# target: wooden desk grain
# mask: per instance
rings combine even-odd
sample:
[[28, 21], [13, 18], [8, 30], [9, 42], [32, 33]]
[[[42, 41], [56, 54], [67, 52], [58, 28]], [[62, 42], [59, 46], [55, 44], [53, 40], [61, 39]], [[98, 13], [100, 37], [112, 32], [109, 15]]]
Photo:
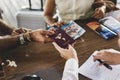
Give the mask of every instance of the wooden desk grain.
[[[55, 49], [51, 43], [46, 44], [42, 44], [33, 42], [27, 45], [19, 47], [13, 50], [8, 52], [9, 53], [4, 53], [5, 55], [3, 56], [7, 59], [10, 59], [15, 60], [18, 66], [14, 71], [8, 73], [7, 78], [9, 80], [21, 80], [22, 77], [28, 74], [36, 74], [40, 76], [44, 80], [61, 80], [62, 74], [64, 68], [65, 60], [61, 58], [59, 54]], [[86, 27], [83, 28], [86, 29], [86, 33], [80, 38], [76, 40], [75, 49], [77, 50], [79, 59], [79, 63], [80, 65], [84, 63], [87, 59], [95, 50], [99, 50], [103, 49], [110, 48], [118, 49], [117, 43], [117, 39], [119, 38], [115, 38], [107, 41], [108, 40], [105, 40], [99, 36], [94, 32], [90, 29]], [[79, 80], [91, 80], [81, 75], [79, 75]], [[83, 41], [84, 38], [84, 43]]]

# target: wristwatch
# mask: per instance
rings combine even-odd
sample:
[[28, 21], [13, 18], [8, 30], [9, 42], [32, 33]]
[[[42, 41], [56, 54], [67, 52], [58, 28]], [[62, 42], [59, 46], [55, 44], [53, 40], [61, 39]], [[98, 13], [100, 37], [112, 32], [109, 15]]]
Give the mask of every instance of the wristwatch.
[[19, 40], [21, 45], [25, 44], [26, 42], [23, 36], [23, 34], [20, 34], [19, 36]]

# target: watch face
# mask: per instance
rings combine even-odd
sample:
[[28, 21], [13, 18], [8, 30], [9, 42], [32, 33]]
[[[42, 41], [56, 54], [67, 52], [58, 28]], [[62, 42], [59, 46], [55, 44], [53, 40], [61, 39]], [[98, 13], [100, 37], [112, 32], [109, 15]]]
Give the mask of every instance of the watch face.
[[72, 44], [76, 41], [68, 35], [63, 29], [59, 28], [57, 29], [56, 30], [54, 35], [50, 36], [53, 40], [55, 42], [61, 47], [63, 48], [67, 48], [69, 44]]

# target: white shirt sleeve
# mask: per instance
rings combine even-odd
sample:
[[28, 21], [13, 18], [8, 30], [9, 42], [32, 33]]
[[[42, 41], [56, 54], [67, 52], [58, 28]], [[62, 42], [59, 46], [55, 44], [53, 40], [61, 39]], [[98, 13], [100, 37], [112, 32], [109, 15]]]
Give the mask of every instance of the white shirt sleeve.
[[78, 63], [75, 59], [71, 58], [72, 59], [67, 60], [65, 64], [63, 75], [62, 80], [78, 80]]

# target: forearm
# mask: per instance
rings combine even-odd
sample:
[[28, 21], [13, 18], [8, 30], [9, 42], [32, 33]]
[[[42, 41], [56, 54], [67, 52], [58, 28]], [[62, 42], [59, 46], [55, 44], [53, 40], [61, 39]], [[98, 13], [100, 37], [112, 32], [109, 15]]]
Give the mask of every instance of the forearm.
[[46, 2], [44, 12], [44, 16], [45, 20], [49, 26], [50, 25], [52, 24], [56, 21], [53, 20], [53, 16], [56, 8], [54, 7], [56, 7], [55, 2], [55, 0], [46, 0]]
[[0, 36], [0, 51], [2, 51], [14, 48], [20, 45], [19, 39], [19, 35], [13, 36], [9, 35], [7, 36]]
[[0, 20], [0, 32], [4, 34], [11, 34], [14, 29], [18, 29], [17, 28], [12, 26], [8, 24], [4, 21], [1, 19]]
[[54, 20], [53, 17], [53, 16], [44, 15], [45, 20], [48, 25], [51, 25], [56, 22]]

